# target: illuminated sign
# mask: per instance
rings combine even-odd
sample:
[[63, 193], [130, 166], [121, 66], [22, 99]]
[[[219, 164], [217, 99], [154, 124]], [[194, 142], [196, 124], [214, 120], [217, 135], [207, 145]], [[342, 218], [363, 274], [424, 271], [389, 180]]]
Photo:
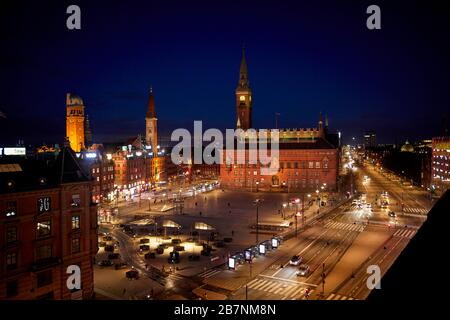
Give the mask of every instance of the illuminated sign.
[[235, 269], [235, 259], [232, 257], [231, 256], [228, 260], [228, 267], [231, 269]]
[[107, 160], [112, 160], [112, 154], [106, 154]]
[[39, 198], [38, 201], [38, 212], [40, 213], [49, 212], [51, 209], [51, 202], [50, 197], [45, 197], [43, 198]]
[[26, 148], [24, 147], [6, 147], [4, 148], [3, 149], [3, 154], [6, 155], [26, 155]]
[[248, 250], [245, 250], [244, 254], [245, 256], [245, 260], [248, 261], [252, 261], [252, 253], [250, 249], [246, 249]]
[[278, 239], [276, 238], [272, 238], [272, 242], [271, 240], [272, 244], [272, 248], [277, 248], [278, 246]]
[[261, 254], [265, 254], [266, 252], [266, 246], [264, 244], [260, 244], [259, 247], [259, 253]]
[[142, 156], [142, 152], [138, 151], [137, 153], [136, 151], [136, 156], [139, 156], [137, 157]]
[[86, 153], [85, 156], [87, 158], [91, 158], [89, 159], [95, 158], [97, 157], [97, 153], [93, 152], [89, 153]]

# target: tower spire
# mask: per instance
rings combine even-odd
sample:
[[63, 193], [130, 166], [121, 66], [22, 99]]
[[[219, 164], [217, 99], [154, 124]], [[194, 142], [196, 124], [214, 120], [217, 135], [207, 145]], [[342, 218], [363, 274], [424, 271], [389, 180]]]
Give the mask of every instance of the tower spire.
[[240, 70], [239, 87], [242, 88], [249, 88], [248, 74], [248, 70], [245, 53], [245, 45], [243, 45], [242, 50], [242, 56], [240, 66]]

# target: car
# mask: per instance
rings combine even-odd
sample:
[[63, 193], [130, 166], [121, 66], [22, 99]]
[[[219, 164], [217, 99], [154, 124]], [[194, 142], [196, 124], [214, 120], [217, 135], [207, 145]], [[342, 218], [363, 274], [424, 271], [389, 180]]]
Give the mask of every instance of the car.
[[150, 250], [150, 246], [148, 245], [140, 245], [139, 250], [140, 252], [144, 251], [148, 251]]
[[106, 260], [106, 259], [101, 261], [97, 264], [100, 266], [112, 266], [113, 264], [114, 263], [110, 260]]
[[296, 275], [299, 276], [307, 276], [309, 274], [310, 268], [309, 266], [305, 264], [301, 264], [298, 269]]
[[396, 216], [395, 212], [391, 211], [388, 213], [389, 217], [391, 217], [395, 218]]
[[118, 259], [120, 258], [120, 254], [118, 253], [112, 253], [108, 254], [108, 259], [111, 260]]
[[303, 260], [301, 256], [297, 255], [295, 255], [291, 258], [290, 263], [290, 265], [300, 265], [300, 264], [302, 261]]
[[129, 279], [138, 279], [139, 277], [139, 272], [136, 270], [133, 269], [126, 272], [126, 277]]
[[115, 247], [113, 246], [115, 245], [107, 245], [104, 247], [104, 251], [109, 252], [114, 252]]
[[147, 238], [142, 238], [144, 239], [140, 239], [140, 244], [145, 244], [150, 242], [151, 241]]

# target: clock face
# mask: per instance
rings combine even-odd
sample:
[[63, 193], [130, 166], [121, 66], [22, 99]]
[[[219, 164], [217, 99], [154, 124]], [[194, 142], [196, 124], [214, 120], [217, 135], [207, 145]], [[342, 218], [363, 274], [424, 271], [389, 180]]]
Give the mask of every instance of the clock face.
[[39, 198], [37, 203], [38, 207], [38, 211], [39, 213], [48, 212], [51, 210], [51, 202], [50, 197], [42, 197], [44, 198]]
[[245, 101], [245, 96], [241, 95], [243, 96], [240, 96], [240, 101]]

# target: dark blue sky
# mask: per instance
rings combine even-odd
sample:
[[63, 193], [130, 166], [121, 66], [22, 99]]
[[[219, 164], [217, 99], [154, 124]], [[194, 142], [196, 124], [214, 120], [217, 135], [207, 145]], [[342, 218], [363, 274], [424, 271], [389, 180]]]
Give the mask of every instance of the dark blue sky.
[[[274, 127], [274, 112], [281, 113], [279, 121], [281, 127], [315, 127], [320, 111], [328, 114], [331, 129], [342, 131], [345, 142], [371, 128], [376, 131], [380, 142], [391, 142], [430, 137], [442, 133], [442, 119], [449, 109], [450, 70], [449, 63], [449, 10], [437, 1], [392, 1], [388, 2], [372, 1], [181, 1], [159, 0], [155, 1], [122, 1], [20, 2], [16, 4], [0, 4], [0, 21], [2, 45], [0, 52], [1, 82], [0, 110], [6, 114], [6, 119], [0, 118], [0, 144], [15, 143], [20, 137], [27, 143], [62, 142], [65, 134], [65, 92], [74, 92], [83, 98], [91, 121], [95, 141], [115, 141], [144, 132], [144, 123], [149, 85], [153, 86], [161, 136], [178, 127], [191, 127], [194, 120], [203, 120], [205, 127], [229, 128], [235, 126], [235, 102], [234, 91], [237, 83], [242, 43], [246, 46], [250, 80], [253, 91], [253, 118], [255, 127]], [[66, 6], [78, 3], [82, 12], [82, 28], [79, 32], [66, 30]], [[366, 28], [366, 7], [371, 4], [379, 4], [382, 12], [382, 30], [371, 31]]]

